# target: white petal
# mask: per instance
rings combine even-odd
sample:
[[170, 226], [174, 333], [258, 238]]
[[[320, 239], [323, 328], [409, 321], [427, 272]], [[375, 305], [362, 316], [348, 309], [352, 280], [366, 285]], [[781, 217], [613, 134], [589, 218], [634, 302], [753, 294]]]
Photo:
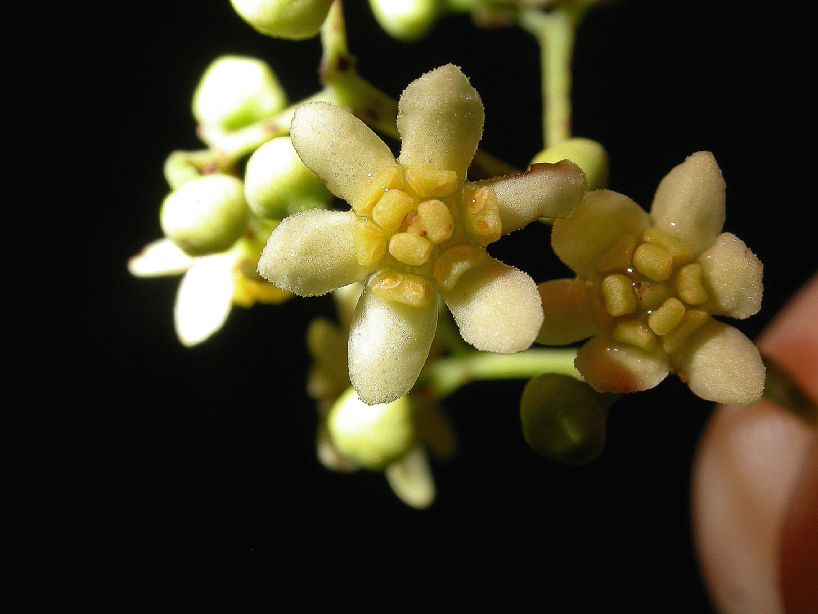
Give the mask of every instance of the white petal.
[[458, 67], [448, 64], [427, 73], [409, 84], [400, 97], [397, 124], [402, 142], [399, 162], [411, 171], [455, 171], [459, 183], [463, 182], [482, 135], [484, 120], [484, 108], [479, 95]]
[[420, 447], [416, 447], [402, 458], [387, 467], [385, 474], [389, 484], [395, 494], [406, 504], [417, 509], [426, 509], [434, 502], [436, 491], [433, 477], [426, 452]]
[[650, 353], [631, 345], [619, 344], [603, 333], [595, 336], [578, 351], [575, 365], [589, 385], [599, 392], [628, 393], [650, 389], [659, 384], [668, 375], [668, 363], [662, 351]]
[[131, 274], [138, 277], [151, 277], [177, 275], [186, 271], [193, 264], [193, 258], [187, 254], [169, 239], [164, 238], [153, 242], [145, 246], [141, 252], [128, 260], [128, 269]]
[[687, 383], [695, 394], [703, 399], [726, 404], [750, 404], [759, 399], [763, 391], [766, 370], [757, 347], [745, 335], [735, 328], [712, 319], [692, 335], [680, 352], [672, 357], [673, 365], [681, 379]]
[[527, 172], [494, 179], [483, 183], [491, 185], [498, 199], [503, 235], [522, 228], [531, 222], [541, 218], [567, 217], [577, 206], [586, 192], [587, 186], [585, 176], [578, 166], [566, 159], [555, 164], [535, 164]]
[[[597, 190], [586, 195], [582, 202], [568, 218], [555, 220], [552, 235], [552, 246], [559, 258], [581, 276], [588, 277], [595, 273], [601, 260], [621, 260], [622, 269], [630, 260], [628, 249], [633, 250], [637, 241], [649, 224], [649, 215], [628, 197], [609, 190]], [[612, 251], [622, 251], [616, 258]]]
[[179, 287], [174, 310], [175, 326], [177, 335], [182, 343], [189, 347], [203, 342], [222, 327], [230, 312], [234, 289], [233, 256], [228, 254], [198, 258], [184, 276]]
[[258, 273], [278, 287], [302, 296], [315, 296], [325, 294], [334, 289], [363, 279], [370, 270], [358, 264], [355, 246], [353, 225], [356, 218], [355, 213], [321, 210], [311, 210], [285, 218], [271, 234], [259, 260]]
[[714, 313], [741, 319], [754, 315], [760, 310], [763, 290], [763, 266], [759, 259], [753, 254], [742, 240], [730, 233], [723, 233], [718, 237], [713, 245], [699, 256], [698, 261], [702, 265], [704, 282], [715, 304]]
[[314, 102], [300, 106], [296, 111], [292, 122], [290, 136], [295, 148], [305, 165], [326, 182], [327, 188], [334, 194], [355, 206], [359, 200], [370, 196], [373, 184], [390, 169], [396, 167], [396, 162], [388, 146], [364, 123], [346, 110], [325, 102]]
[[725, 194], [726, 186], [720, 170], [712, 153], [704, 151], [692, 154], [681, 164], [672, 169], [664, 178], [657, 189], [651, 209], [651, 217], [655, 226], [661, 230], [690, 244], [699, 252], [710, 246], [722, 230], [725, 219]]
[[593, 302], [593, 294], [587, 284], [573, 279], [557, 279], [538, 284], [544, 315], [544, 320], [536, 341], [545, 345], [566, 345], [585, 339], [598, 332], [599, 326], [594, 315]]
[[387, 403], [393, 401], [411, 389], [427, 359], [437, 324], [437, 300], [433, 300], [425, 307], [414, 307], [385, 300], [366, 288], [357, 304], [350, 333], [348, 352], [350, 380], [361, 399], [368, 404]]
[[503, 353], [514, 353], [528, 348], [536, 338], [543, 321], [543, 315], [539, 293], [533, 280], [524, 272], [491, 258], [487, 258], [460, 277], [453, 290], [443, 293], [443, 297], [454, 317], [463, 339], [479, 350]]

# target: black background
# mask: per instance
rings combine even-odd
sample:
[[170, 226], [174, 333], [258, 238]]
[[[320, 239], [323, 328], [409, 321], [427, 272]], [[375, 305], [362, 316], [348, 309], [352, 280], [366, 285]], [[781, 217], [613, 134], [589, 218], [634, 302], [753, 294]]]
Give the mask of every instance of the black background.
[[[158, 208], [166, 192], [161, 165], [171, 149], [199, 147], [188, 102], [203, 68], [220, 53], [239, 53], [267, 58], [294, 101], [317, 90], [318, 41], [284, 42], [259, 36], [233, 13], [227, 0], [142, 3], [119, 25], [93, 30], [78, 64], [96, 103], [88, 120], [93, 136], [91, 167], [103, 178], [98, 198], [86, 212], [82, 289], [83, 377], [78, 382], [90, 416], [89, 435], [94, 445], [93, 494], [87, 514], [96, 534], [115, 556], [160, 558], [169, 552], [233, 551], [231, 557], [254, 556], [304, 564], [314, 576], [348, 566], [359, 573], [400, 567], [409, 558], [420, 557], [415, 573], [475, 571], [490, 581], [500, 571], [521, 571], [514, 595], [543, 605], [568, 601], [572, 612], [597, 601], [635, 611], [709, 610], [690, 541], [689, 473], [697, 441], [711, 408], [671, 377], [658, 388], [618, 403], [611, 412], [606, 453], [589, 467], [564, 467], [538, 457], [522, 442], [516, 405], [524, 382], [469, 385], [446, 403], [462, 440], [458, 459], [435, 467], [439, 499], [431, 510], [419, 513], [400, 504], [378, 474], [342, 476], [324, 471], [314, 456], [315, 412], [303, 389], [308, 360], [301, 338], [310, 318], [332, 312], [329, 299], [296, 299], [282, 306], [234, 310], [222, 332], [200, 347], [185, 350], [174, 337], [171, 314], [178, 279], [138, 280], [127, 275], [126, 260], [159, 235]], [[762, 314], [737, 326], [754, 337], [816, 267], [810, 228], [801, 217], [812, 199], [802, 195], [803, 165], [795, 146], [800, 117], [798, 83], [779, 70], [797, 57], [781, 23], [769, 15], [728, 10], [733, 3], [623, 1], [593, 11], [579, 32], [575, 57], [574, 133], [602, 141], [611, 154], [611, 187], [647, 206], [661, 177], [693, 150], [713, 150], [729, 185], [727, 229], [743, 238], [765, 263], [766, 291]], [[423, 42], [397, 44], [378, 29], [363, 1], [347, 2], [350, 45], [362, 74], [396, 98], [409, 81], [444, 62], [459, 64], [483, 97], [487, 118], [482, 147], [522, 167], [540, 148], [538, 51], [533, 39], [519, 29], [477, 30], [465, 17], [445, 19]], [[496, 256], [528, 270], [538, 282], [566, 272], [549, 249], [547, 229], [539, 225], [493, 247]], [[419, 591], [424, 581], [411, 575]]]

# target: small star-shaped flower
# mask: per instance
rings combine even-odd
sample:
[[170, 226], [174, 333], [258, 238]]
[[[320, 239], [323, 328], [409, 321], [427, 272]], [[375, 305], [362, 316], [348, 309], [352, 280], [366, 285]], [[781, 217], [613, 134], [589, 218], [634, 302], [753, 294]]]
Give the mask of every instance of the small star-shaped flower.
[[537, 286], [526, 273], [491, 258], [486, 252], [486, 245], [540, 217], [564, 217], [577, 205], [586, 189], [585, 175], [572, 163], [534, 165], [527, 173], [474, 183], [465, 178], [483, 131], [484, 111], [479, 95], [459, 68], [449, 64], [425, 74], [407, 87], [399, 102], [398, 128], [403, 140], [397, 161], [386, 144], [360, 120], [339, 107], [319, 102], [303, 105], [295, 112], [290, 138], [304, 163], [324, 181], [332, 193], [350, 203], [353, 211], [310, 211], [286, 218], [270, 237], [259, 264], [259, 273], [279, 287], [305, 297], [319, 295], [359, 280], [366, 283], [352, 323], [348, 348], [350, 380], [362, 400], [369, 404], [391, 402], [410, 390], [427, 358], [436, 329], [439, 295], [449, 307], [465, 340], [480, 350], [510, 353], [528, 348], [535, 338], [543, 318]]

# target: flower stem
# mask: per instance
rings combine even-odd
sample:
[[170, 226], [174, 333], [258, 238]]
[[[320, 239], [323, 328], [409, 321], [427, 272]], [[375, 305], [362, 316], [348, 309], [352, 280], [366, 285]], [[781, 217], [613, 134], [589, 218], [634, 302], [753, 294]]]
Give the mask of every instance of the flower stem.
[[786, 369], [765, 355], [764, 362], [767, 369], [767, 374], [764, 391], [764, 396], [792, 413], [809, 425], [818, 426], [818, 405], [810, 399], [800, 386]]
[[521, 353], [506, 355], [476, 352], [439, 359], [428, 364], [421, 373], [418, 384], [421, 388], [425, 388], [437, 398], [443, 398], [453, 393], [464, 385], [474, 381], [509, 379], [525, 379], [546, 373], [558, 373], [576, 377], [580, 376], [574, 367], [575, 349], [533, 349]]
[[534, 9], [522, 11], [519, 18], [519, 24], [536, 38], [540, 47], [542, 104], [543, 104], [543, 141], [546, 146], [553, 145], [571, 137], [571, 62], [578, 18], [578, 13], [558, 8], [548, 14]]
[[334, 0], [320, 31], [323, 53], [319, 72], [322, 83], [326, 85], [332, 82], [335, 75], [346, 70], [352, 64], [353, 60], [348, 51], [345, 22], [343, 12], [343, 0]]

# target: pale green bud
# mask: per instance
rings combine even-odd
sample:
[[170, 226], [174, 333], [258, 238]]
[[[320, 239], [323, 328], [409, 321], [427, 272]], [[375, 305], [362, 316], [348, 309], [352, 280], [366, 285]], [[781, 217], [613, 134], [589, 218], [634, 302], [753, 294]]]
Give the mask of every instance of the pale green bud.
[[587, 178], [590, 191], [606, 186], [608, 178], [608, 156], [604, 147], [599, 143], [593, 140], [585, 138], [570, 138], [547, 148], [536, 155], [531, 163], [554, 163], [567, 159], [573, 162], [582, 169]]
[[189, 181], [166, 197], [160, 210], [160, 222], [165, 235], [190, 255], [201, 255], [224, 251], [231, 247], [243, 234], [247, 226], [249, 214], [244, 198], [242, 182], [234, 177], [220, 174], [212, 174]]
[[536, 452], [557, 461], [569, 464], [584, 464], [593, 460], [604, 450], [608, 407], [617, 396], [597, 393], [587, 384], [568, 376], [556, 374], [545, 374], [529, 381], [524, 390], [520, 405], [522, 427], [525, 440]]
[[245, 174], [245, 196], [252, 211], [260, 217], [271, 219], [281, 219], [291, 214], [315, 208], [325, 208], [332, 197], [323, 182], [311, 171], [303, 163], [296, 152], [289, 137], [278, 137], [264, 144], [255, 151], [248, 161]]
[[274, 37], [295, 40], [300, 40], [313, 37], [317, 34], [328, 13], [333, 0], [230, 0], [233, 7], [242, 18], [259, 32]]
[[210, 64], [203, 74], [195, 91], [192, 104], [193, 113], [198, 122], [203, 125], [217, 127], [227, 131], [236, 130], [273, 114], [284, 108], [287, 103], [286, 95], [270, 66], [257, 58], [225, 55]]
[[374, 405], [368, 405], [359, 399], [356, 392], [351, 387], [334, 403], [328, 418], [328, 429], [333, 442], [340, 453], [345, 457], [360, 466], [372, 470], [379, 471], [406, 454], [413, 447], [415, 440], [415, 430], [412, 417], [412, 407], [408, 398], [402, 397], [390, 403]]
[[415, 40], [424, 36], [434, 24], [440, 14], [441, 8], [440, 0], [370, 0], [370, 6], [377, 20], [386, 32], [395, 38], [402, 40]]

